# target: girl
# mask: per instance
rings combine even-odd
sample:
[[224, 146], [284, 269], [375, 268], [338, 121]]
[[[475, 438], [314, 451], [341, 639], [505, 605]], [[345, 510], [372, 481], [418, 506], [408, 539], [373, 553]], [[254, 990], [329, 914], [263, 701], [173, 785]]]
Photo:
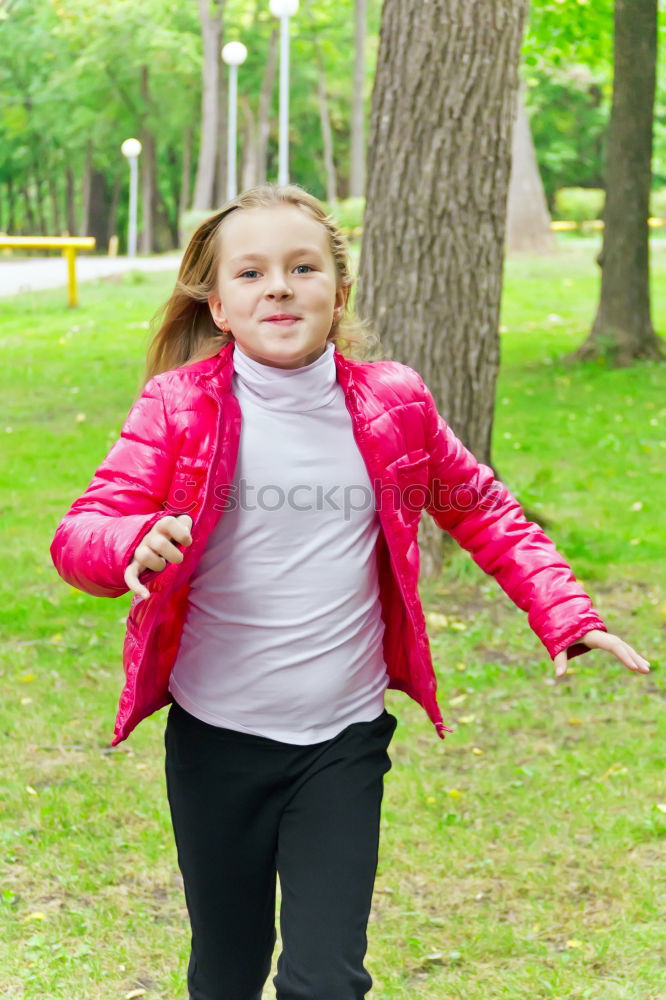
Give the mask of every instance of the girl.
[[165, 731], [167, 791], [192, 933], [188, 981], [190, 1000], [260, 1000], [274, 949], [276, 873], [280, 875], [282, 948], [274, 981], [279, 1000], [363, 1000], [373, 983], [364, 965], [367, 925], [376, 870], [383, 777], [392, 765], [387, 751], [398, 720], [383, 707], [386, 687], [401, 689], [423, 706], [442, 740], [446, 730], [435, 696], [436, 684], [418, 592], [417, 526], [424, 508], [522, 608], [562, 675], [568, 659], [593, 647], [606, 649], [631, 671], [648, 672], [648, 663], [623, 641], [609, 633], [566, 563], [537, 525], [527, 521], [514, 497], [463, 446], [438, 414], [432, 396], [415, 370], [394, 361], [349, 361], [339, 349], [362, 341], [363, 325], [349, 316], [350, 269], [346, 245], [333, 219], [302, 187], [265, 185], [246, 191], [201, 225], [187, 247], [173, 294], [148, 352], [147, 381], [111, 451], [57, 528], [50, 554], [64, 580], [93, 595], [116, 597], [133, 591], [123, 655], [126, 674], [112, 745], [124, 740], [141, 720], [170, 702]]

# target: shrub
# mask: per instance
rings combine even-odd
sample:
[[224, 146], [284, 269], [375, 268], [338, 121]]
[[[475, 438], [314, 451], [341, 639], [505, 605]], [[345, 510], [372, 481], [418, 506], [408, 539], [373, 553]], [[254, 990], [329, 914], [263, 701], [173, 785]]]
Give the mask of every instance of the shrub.
[[605, 196], [603, 189], [573, 188], [560, 188], [555, 195], [555, 205], [554, 218], [561, 220], [575, 221], [581, 230], [583, 222], [590, 222], [602, 218]]

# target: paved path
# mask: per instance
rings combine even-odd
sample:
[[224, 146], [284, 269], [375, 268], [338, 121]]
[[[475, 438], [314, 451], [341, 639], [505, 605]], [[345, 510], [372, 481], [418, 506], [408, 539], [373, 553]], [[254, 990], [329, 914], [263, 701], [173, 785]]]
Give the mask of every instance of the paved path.
[[[48, 288], [67, 287], [67, 270], [65, 258], [60, 257], [41, 258], [35, 257], [29, 258], [5, 257], [0, 254], [0, 297]], [[93, 256], [83, 253], [76, 256], [77, 283], [101, 277], [111, 276], [133, 270], [148, 271], [178, 270], [181, 258], [181, 253], [172, 253], [158, 256], [133, 258]]]

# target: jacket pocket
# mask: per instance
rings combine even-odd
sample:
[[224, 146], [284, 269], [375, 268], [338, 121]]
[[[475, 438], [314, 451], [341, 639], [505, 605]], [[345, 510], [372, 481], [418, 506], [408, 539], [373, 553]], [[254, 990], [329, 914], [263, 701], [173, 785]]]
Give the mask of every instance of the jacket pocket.
[[396, 462], [395, 470], [400, 496], [400, 509], [403, 520], [408, 524], [418, 523], [421, 511], [430, 503], [429, 487], [430, 473], [430, 455], [422, 449], [408, 453]]
[[165, 512], [177, 516], [183, 514], [189, 514], [195, 523], [196, 515], [201, 505], [201, 493], [206, 475], [206, 469], [192, 464], [191, 460], [181, 459], [177, 460], [167, 499], [164, 503]]

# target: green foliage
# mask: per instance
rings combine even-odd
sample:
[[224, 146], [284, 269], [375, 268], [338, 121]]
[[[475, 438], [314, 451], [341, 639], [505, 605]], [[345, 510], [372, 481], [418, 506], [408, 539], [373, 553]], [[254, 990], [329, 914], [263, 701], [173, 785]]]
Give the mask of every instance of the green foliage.
[[583, 65], [570, 65], [532, 70], [526, 74], [526, 101], [541, 175], [549, 204], [552, 210], [555, 191], [563, 186], [601, 187], [603, 183], [605, 137], [610, 111], [612, 89], [610, 75], [601, 71], [593, 72]]
[[337, 201], [334, 205], [324, 201], [327, 211], [333, 215], [339, 225], [346, 231], [358, 231], [362, 228], [365, 205], [365, 198], [361, 197], [355, 197]]
[[574, 221], [580, 225], [585, 222], [602, 219], [605, 197], [605, 192], [601, 189], [588, 189], [572, 187], [559, 189], [555, 195], [555, 213], [554, 218]]
[[650, 211], [652, 216], [666, 221], [666, 188], [662, 188], [657, 190], [653, 190], [651, 194], [650, 207]]

